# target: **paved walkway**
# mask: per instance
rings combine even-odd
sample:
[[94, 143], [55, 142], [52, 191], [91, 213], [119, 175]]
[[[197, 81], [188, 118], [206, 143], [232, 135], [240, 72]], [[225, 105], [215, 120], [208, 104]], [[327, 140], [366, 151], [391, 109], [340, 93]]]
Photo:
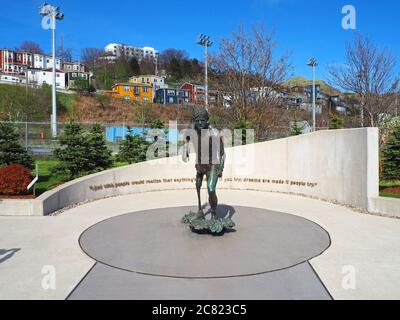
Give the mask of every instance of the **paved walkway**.
[[[70, 298], [74, 298], [74, 289], [84, 286], [91, 280], [87, 293], [97, 291], [93, 284], [106, 286], [107, 282], [102, 275], [106, 272], [112, 273], [114, 284], [123, 279], [117, 269], [109, 270], [86, 255], [80, 248], [78, 239], [85, 230], [97, 223], [109, 218], [138, 211], [185, 206], [192, 206], [196, 201], [195, 192], [188, 190], [138, 194], [101, 200], [71, 209], [56, 217], [0, 217], [0, 299], [65, 299], [72, 293]], [[315, 280], [310, 271], [315, 270], [320, 281], [310, 283], [313, 288], [320, 288], [321, 282], [334, 299], [400, 299], [400, 255], [398, 254], [400, 245], [400, 220], [379, 217], [361, 214], [340, 206], [301, 197], [269, 193], [244, 191], [230, 191], [220, 190], [219, 195], [220, 202], [236, 207], [257, 208], [294, 215], [313, 221], [329, 232], [332, 243], [330, 248], [321, 255], [304, 264], [297, 265], [295, 272], [301, 272]], [[255, 283], [294, 284], [286, 287], [290, 289], [296, 288], [298, 298], [311, 298], [298, 292], [302, 285], [298, 278], [287, 274], [275, 274], [274, 278], [254, 279]], [[200, 286], [197, 294], [205, 298], [215, 298]], [[251, 287], [245, 287], [250, 281], [241, 283], [231, 284], [231, 288], [238, 286], [251, 293]], [[142, 281], [139, 274], [133, 273], [129, 283], [136, 283]], [[152, 296], [151, 289], [142, 297], [147, 298]], [[52, 288], [52, 278], [55, 271], [55, 288]], [[275, 298], [267, 292], [263, 298]], [[276, 298], [285, 298], [284, 294], [277, 293]], [[164, 284], [173, 287], [177, 282]], [[179, 299], [179, 293], [170, 297]], [[95, 281], [104, 278], [104, 282]], [[132, 292], [127, 292], [133, 297]]]

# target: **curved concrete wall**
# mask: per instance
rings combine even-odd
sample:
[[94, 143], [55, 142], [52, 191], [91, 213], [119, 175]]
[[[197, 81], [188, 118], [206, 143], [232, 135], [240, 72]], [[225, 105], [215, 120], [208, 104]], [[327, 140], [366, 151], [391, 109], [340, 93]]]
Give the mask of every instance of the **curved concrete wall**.
[[[372, 128], [346, 130], [324, 131], [284, 139], [227, 149], [227, 161], [223, 178], [219, 182], [218, 188], [254, 190], [290, 193], [309, 196], [369, 210], [378, 196], [379, 188], [379, 162], [378, 129]], [[84, 177], [70, 182], [44, 194], [33, 201], [31, 212], [36, 215], [45, 215], [83, 201], [100, 199], [105, 197], [162, 190], [194, 189], [195, 177], [194, 156], [191, 163], [184, 164], [179, 157], [156, 160], [115, 169]]]

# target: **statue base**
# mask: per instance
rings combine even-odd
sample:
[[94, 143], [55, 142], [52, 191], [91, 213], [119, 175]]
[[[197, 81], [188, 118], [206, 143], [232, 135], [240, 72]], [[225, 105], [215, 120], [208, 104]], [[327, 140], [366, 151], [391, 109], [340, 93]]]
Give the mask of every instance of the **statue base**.
[[210, 233], [214, 235], [220, 235], [227, 231], [233, 231], [235, 224], [232, 219], [228, 218], [218, 218], [206, 219], [202, 213], [197, 213], [191, 212], [182, 218], [182, 223], [186, 224], [190, 227], [193, 232], [200, 233], [206, 233], [204, 234]]

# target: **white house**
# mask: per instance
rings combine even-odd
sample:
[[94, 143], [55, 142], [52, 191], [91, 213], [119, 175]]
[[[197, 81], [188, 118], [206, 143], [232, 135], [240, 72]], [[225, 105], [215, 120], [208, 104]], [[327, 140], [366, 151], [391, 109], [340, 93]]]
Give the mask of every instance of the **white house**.
[[[29, 84], [33, 85], [42, 86], [43, 84], [47, 84], [51, 86], [53, 82], [53, 75], [52, 68], [49, 68], [44, 70], [28, 69], [28, 80]], [[58, 69], [56, 71], [56, 88], [59, 89], [66, 89], [66, 79], [65, 72], [62, 71]]]
[[[40, 54], [34, 54], [33, 57], [33, 68], [38, 69], [45, 69], [52, 68], [53, 66], [53, 57]], [[61, 69], [61, 59], [57, 59], [56, 57], [56, 69]]]
[[0, 74], [0, 81], [1, 83], [5, 83], [16, 84], [23, 83], [24, 79], [15, 75], [7, 74]]

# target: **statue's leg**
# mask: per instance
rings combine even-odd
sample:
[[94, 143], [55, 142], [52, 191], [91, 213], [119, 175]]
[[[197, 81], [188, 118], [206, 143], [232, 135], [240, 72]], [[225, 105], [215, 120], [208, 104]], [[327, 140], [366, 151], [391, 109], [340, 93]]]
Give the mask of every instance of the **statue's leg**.
[[207, 184], [209, 197], [209, 201], [211, 208], [212, 219], [214, 219], [217, 217], [217, 213], [218, 199], [216, 193], [216, 188], [218, 180], [218, 175], [216, 171], [216, 167], [215, 166], [211, 166], [211, 168], [208, 174], [207, 175]]
[[204, 177], [204, 173], [197, 172], [196, 181], [196, 187], [198, 199], [198, 210], [199, 214], [203, 213], [204, 216], [204, 214], [202, 210], [201, 195], [201, 189]]

